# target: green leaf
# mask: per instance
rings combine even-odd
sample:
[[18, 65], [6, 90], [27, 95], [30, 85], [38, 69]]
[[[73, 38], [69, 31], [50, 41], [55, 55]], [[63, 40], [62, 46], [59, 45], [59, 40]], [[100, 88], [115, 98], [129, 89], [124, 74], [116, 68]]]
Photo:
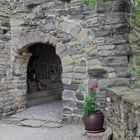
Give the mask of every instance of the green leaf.
[[85, 0], [85, 3], [88, 5], [96, 5], [97, 1], [98, 0]]

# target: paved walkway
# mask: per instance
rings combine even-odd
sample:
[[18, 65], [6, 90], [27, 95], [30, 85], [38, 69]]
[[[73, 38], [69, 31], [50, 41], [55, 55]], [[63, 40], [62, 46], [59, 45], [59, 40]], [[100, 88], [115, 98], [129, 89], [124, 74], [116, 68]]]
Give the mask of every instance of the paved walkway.
[[48, 127], [36, 128], [27, 127], [12, 125], [4, 124], [0, 124], [0, 140], [87, 140], [84, 138], [86, 137], [82, 135], [83, 129], [84, 127], [81, 125], [64, 125], [63, 127], [59, 128], [46, 128]]
[[49, 102], [45, 104], [35, 106], [28, 108], [21, 112], [11, 116], [11, 118], [24, 119], [30, 119], [39, 120], [43, 120], [47, 122], [51, 121], [52, 123], [52, 121], [57, 122], [61, 122], [62, 118], [63, 107], [62, 106], [62, 101], [52, 101], [54, 102]]

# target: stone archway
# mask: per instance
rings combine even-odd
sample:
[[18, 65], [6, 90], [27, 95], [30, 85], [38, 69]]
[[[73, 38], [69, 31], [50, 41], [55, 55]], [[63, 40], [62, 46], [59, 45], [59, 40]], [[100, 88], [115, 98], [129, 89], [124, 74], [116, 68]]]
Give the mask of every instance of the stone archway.
[[[75, 114], [74, 116], [73, 113], [77, 114], [77, 116], [81, 119], [83, 111], [82, 107], [84, 96], [84, 94], [86, 89], [79, 85], [82, 85], [86, 83], [88, 79], [87, 76], [86, 65], [86, 60], [84, 52], [79, 54], [77, 54], [73, 57], [72, 55], [68, 55], [68, 53], [66, 50], [66, 46], [59, 40], [55, 37], [47, 34], [43, 35], [39, 33], [31, 33], [20, 39], [19, 40], [15, 45], [16, 45], [16, 50], [14, 47], [13, 49], [15, 56], [15, 60], [17, 63], [12, 66], [13, 68], [13, 75], [16, 76], [20, 77], [20, 79], [24, 79], [22, 81], [22, 85], [27, 88], [26, 81], [26, 74], [27, 62], [28, 62], [31, 55], [31, 54], [28, 53], [27, 48], [31, 45], [38, 43], [48, 43], [54, 46], [56, 50], [56, 54], [60, 57], [62, 65], [62, 79], [64, 91], [63, 90], [62, 96], [64, 111], [64, 119], [75, 118]], [[26, 103], [26, 99], [24, 95], [26, 95], [26, 90], [22, 91], [25, 94], [21, 94], [21, 91], [19, 90], [20, 97], [24, 99], [23, 107]], [[79, 71], [81, 72], [76, 72]], [[83, 95], [80, 94], [82, 93]]]

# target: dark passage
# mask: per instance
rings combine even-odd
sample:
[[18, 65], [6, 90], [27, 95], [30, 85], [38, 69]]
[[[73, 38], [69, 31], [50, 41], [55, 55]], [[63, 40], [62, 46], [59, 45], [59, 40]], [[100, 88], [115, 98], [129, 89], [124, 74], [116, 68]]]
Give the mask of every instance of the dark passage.
[[61, 77], [62, 71], [61, 62], [59, 56], [55, 54], [55, 49], [53, 46], [46, 44], [42, 44], [38, 43], [40, 44], [36, 44], [29, 47], [28, 50], [32, 55], [29, 60], [27, 70], [27, 92], [28, 106], [32, 106], [38, 104], [45, 103], [48, 101], [57, 99], [61, 99], [62, 95], [62, 90], [63, 90], [62, 86]]

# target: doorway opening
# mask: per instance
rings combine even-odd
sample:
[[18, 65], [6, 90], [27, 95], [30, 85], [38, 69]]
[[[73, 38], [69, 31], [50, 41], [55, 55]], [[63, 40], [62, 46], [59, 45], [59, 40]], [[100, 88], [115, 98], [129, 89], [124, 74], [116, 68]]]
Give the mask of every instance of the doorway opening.
[[29, 46], [28, 49], [29, 53], [33, 54], [32, 55], [29, 60], [27, 68], [27, 103], [28, 101], [27, 105], [28, 107], [33, 106], [39, 104], [46, 103], [46, 102], [54, 100], [59, 99], [61, 100], [62, 96], [63, 86], [61, 80], [62, 69], [61, 65], [61, 61], [58, 55], [56, 55], [54, 47], [49, 45], [50, 44], [34, 44], [36, 45]]
[[63, 113], [62, 98], [63, 85], [61, 79], [62, 72], [61, 61], [59, 57], [55, 52], [55, 48], [52, 46], [48, 44], [37, 43], [37, 44], [28, 47], [28, 51], [31, 55], [28, 62], [27, 69], [27, 92], [26, 96], [27, 102], [27, 108], [22, 112], [16, 114], [11, 117], [25, 119], [32, 119], [50, 121], [57, 121], [57, 122], [62, 120]]

